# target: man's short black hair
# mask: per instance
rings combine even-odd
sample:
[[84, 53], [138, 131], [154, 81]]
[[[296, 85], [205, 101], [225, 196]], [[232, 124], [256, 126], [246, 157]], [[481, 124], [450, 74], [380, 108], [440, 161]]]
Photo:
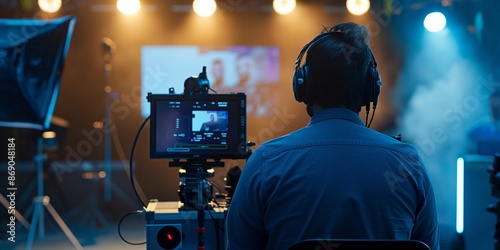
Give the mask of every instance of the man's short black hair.
[[366, 86], [366, 73], [372, 56], [368, 45], [369, 35], [367, 27], [350, 22], [336, 25], [330, 28], [325, 28], [322, 33], [334, 31], [342, 32], [342, 34], [329, 37], [316, 43], [309, 48], [306, 55], [306, 61], [309, 66], [311, 85], [307, 95], [313, 95], [311, 99], [316, 101], [311, 104], [316, 104], [324, 108], [339, 107], [344, 107], [352, 110], [358, 114], [361, 109], [363, 96]]

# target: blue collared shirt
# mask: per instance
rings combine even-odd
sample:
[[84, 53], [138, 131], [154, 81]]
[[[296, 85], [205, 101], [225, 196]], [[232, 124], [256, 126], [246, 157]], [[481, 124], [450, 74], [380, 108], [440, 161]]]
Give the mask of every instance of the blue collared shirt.
[[402, 143], [388, 136], [365, 127], [358, 114], [344, 108], [336, 108], [326, 110], [313, 116], [307, 126], [291, 133], [263, 144], [254, 151], [244, 167], [228, 212], [228, 241], [230, 249], [271, 249], [284, 250], [301, 240], [320, 238], [349, 239], [412, 239], [422, 241], [430, 246], [432, 250], [439, 250], [439, 232], [434, 192], [426, 169], [415, 148], [407, 143]]

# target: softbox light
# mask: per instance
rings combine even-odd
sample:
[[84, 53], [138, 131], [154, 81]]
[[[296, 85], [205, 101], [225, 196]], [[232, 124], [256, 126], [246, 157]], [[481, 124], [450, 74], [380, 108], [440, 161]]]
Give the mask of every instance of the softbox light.
[[0, 19], [0, 127], [22, 128], [44, 130], [49, 128], [58, 95], [64, 63], [69, 47], [70, 41], [76, 20], [73, 15], [50, 20], [26, 19]]

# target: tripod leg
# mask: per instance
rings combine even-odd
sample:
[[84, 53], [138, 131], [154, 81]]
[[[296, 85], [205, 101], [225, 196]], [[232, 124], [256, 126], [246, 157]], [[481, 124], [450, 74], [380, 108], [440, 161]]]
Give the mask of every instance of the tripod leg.
[[[27, 221], [17, 209], [13, 209], [14, 211], [14, 215], [17, 220], [23, 224], [23, 226], [27, 228], [28, 230], [30, 227], [30, 223], [28, 222]], [[0, 201], [8, 210], [10, 205], [6, 198], [2, 195], [0, 195]]]
[[32, 220], [31, 226], [29, 232], [28, 238], [26, 246], [26, 250], [31, 250], [37, 225], [40, 213], [41, 208], [40, 210], [41, 203], [37, 200], [34, 206], [34, 210]]
[[71, 231], [67, 226], [63, 220], [56, 211], [50, 203], [50, 199], [46, 196], [43, 200], [44, 200], [43, 203], [44, 205], [55, 220], [59, 226], [63, 231], [72, 243], [75, 248], [78, 249], [83, 249], [83, 248]]
[[35, 197], [34, 209], [31, 226], [30, 227], [28, 238], [26, 246], [26, 250], [31, 250], [33, 243], [37, 226], [40, 226], [40, 235], [42, 236], [44, 229], [41, 219], [43, 218], [41, 216], [44, 211], [43, 208], [45, 207], [60, 227], [76, 249], [81, 250], [83, 248], [59, 215], [50, 203], [50, 198], [47, 196], [43, 197]]

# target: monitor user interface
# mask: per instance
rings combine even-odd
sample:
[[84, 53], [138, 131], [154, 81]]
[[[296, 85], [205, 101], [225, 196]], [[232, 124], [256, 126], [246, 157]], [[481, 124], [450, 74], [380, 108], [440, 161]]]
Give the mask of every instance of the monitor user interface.
[[244, 120], [245, 118], [240, 98], [222, 98], [211, 96], [211, 98], [201, 99], [190, 99], [177, 95], [162, 95], [165, 96], [152, 103], [155, 107], [154, 123], [152, 143], [153, 150], [150, 155], [154, 158], [169, 158], [176, 159], [205, 158], [217, 159], [226, 158], [239, 158], [241, 143], [245, 143], [245, 131]]

